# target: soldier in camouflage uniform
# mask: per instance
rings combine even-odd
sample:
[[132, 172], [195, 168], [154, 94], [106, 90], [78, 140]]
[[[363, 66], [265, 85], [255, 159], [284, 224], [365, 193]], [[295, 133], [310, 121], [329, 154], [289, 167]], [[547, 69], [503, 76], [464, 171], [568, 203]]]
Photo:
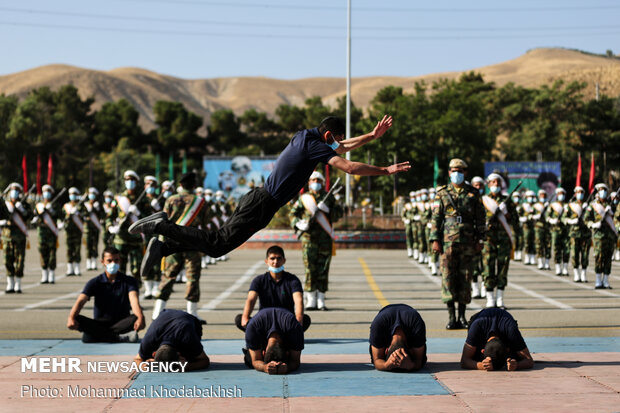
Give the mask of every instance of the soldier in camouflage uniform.
[[586, 209], [584, 220], [589, 228], [593, 230], [593, 240], [596, 281], [595, 288], [611, 288], [609, 281], [609, 276], [611, 272], [612, 261], [612, 257], [618, 237], [617, 230], [613, 222], [613, 216], [608, 194], [609, 192], [608, 187], [604, 184], [600, 183], [595, 186], [596, 196], [596, 200], [589, 205]]
[[[620, 195], [617, 191], [613, 191], [610, 196], [612, 209], [614, 212], [614, 216], [617, 216], [619, 210], [618, 205], [620, 201]], [[619, 237], [612, 259], [614, 261], [620, 261], [620, 239]], [[620, 225], [616, 224], [616, 229], [620, 228]]]
[[97, 270], [98, 250], [99, 237], [103, 229], [102, 222], [105, 218], [105, 213], [97, 199], [99, 195], [99, 191], [96, 188], [92, 187], [88, 191], [88, 198], [86, 202], [84, 202], [84, 235], [86, 240], [87, 260], [87, 270]]
[[538, 191], [538, 201], [533, 206], [535, 211], [531, 218], [534, 220], [535, 242], [536, 254], [538, 261], [538, 269], [550, 269], [549, 262], [551, 255], [551, 239], [548, 224], [545, 217], [545, 210], [547, 209], [548, 203], [547, 194], [543, 188]]
[[69, 189], [69, 202], [65, 204], [62, 209], [62, 215], [63, 221], [60, 227], [65, 229], [66, 234], [67, 256], [67, 276], [81, 275], [80, 267], [81, 259], [81, 247], [84, 228], [84, 222], [83, 217], [85, 211], [80, 196], [80, 192], [77, 188], [73, 187]]
[[519, 209], [521, 206], [521, 197], [519, 192], [514, 192], [512, 195], [512, 202], [515, 208], [517, 215], [515, 220], [513, 220], [514, 224], [512, 228], [514, 243], [514, 261], [522, 261], [522, 254], [524, 246], [523, 239], [523, 229], [520, 220], [519, 220], [521, 212]]
[[432, 186], [429, 190], [429, 208], [428, 213], [429, 217], [427, 225], [426, 233], [426, 237], [428, 242], [429, 248], [429, 267], [431, 270], [431, 275], [436, 276], [438, 271], [439, 256], [438, 252], [433, 251], [430, 239], [430, 235], [432, 227], [432, 205], [434, 200], [436, 196], [436, 189]]
[[[291, 226], [297, 230], [302, 231], [301, 235], [302, 251], [305, 269], [305, 278], [304, 293], [306, 300], [306, 310], [327, 310], [325, 303], [325, 294], [328, 289], [328, 275], [332, 254], [333, 242], [332, 238], [313, 216], [312, 212], [302, 203], [301, 196], [294, 205], [290, 212]], [[325, 199], [324, 178], [320, 172], [314, 171], [311, 175], [308, 182], [309, 194], [313, 196], [318, 209], [316, 213], [325, 215], [331, 227], [342, 216], [343, 212], [341, 207], [332, 196]]]
[[413, 220], [413, 216], [415, 213], [415, 192], [411, 191], [409, 194], [409, 202], [406, 202], [401, 213], [401, 218], [404, 224], [405, 229], [407, 252], [408, 257], [413, 257], [414, 251]]
[[586, 225], [583, 220], [586, 206], [585, 201], [585, 192], [582, 187], [578, 186], [574, 188], [575, 198], [575, 202], [569, 203], [563, 218], [565, 223], [568, 227], [568, 234], [570, 238], [571, 246], [572, 263], [574, 268], [574, 282], [587, 282], [586, 274], [587, 270], [592, 236], [591, 231]]
[[0, 222], [2, 229], [2, 244], [4, 251], [5, 266], [7, 271], [7, 284], [6, 293], [22, 293], [21, 282], [24, 275], [24, 266], [27, 243], [28, 232], [27, 223], [32, 215], [30, 208], [27, 203], [21, 201], [23, 191], [23, 187], [19, 184], [14, 182], [10, 184], [8, 198], [4, 203], [3, 214], [3, 218]]
[[561, 275], [568, 276], [568, 264], [570, 251], [570, 247], [568, 241], [568, 229], [563, 221], [563, 217], [566, 212], [567, 206], [565, 203], [566, 197], [566, 191], [562, 188], [556, 188], [556, 201], [550, 204], [546, 211], [546, 220], [549, 225], [551, 232], [551, 242], [555, 265], [555, 274], [559, 276]]
[[536, 260], [535, 257], [536, 253], [535, 234], [535, 221], [533, 217], [537, 213], [533, 206], [536, 199], [536, 194], [531, 190], [527, 190], [525, 194], [525, 200], [521, 205], [516, 208], [519, 215], [519, 220], [523, 229], [523, 235], [525, 256], [524, 265], [534, 265]]
[[130, 225], [134, 222], [142, 215], [142, 211], [146, 211], [148, 204], [144, 196], [138, 203], [139, 195], [137, 188], [139, 178], [137, 173], [132, 170], [128, 170], [124, 172], [124, 179], [126, 190], [122, 193], [116, 196], [112, 206], [112, 210], [108, 218], [109, 228], [109, 232], [114, 234], [113, 242], [113, 246], [120, 251], [120, 271], [127, 274], [127, 266], [129, 263], [130, 269], [130, 274], [138, 280], [138, 284], [141, 285], [140, 266], [143, 255], [143, 237], [139, 234], [135, 235], [129, 234], [128, 229]]
[[112, 205], [114, 201], [114, 195], [109, 189], [103, 192], [104, 200], [102, 207], [104, 213], [103, 234], [102, 238], [104, 247], [112, 246], [114, 235], [110, 233], [109, 229], [112, 224], [112, 220], [109, 219], [113, 209]]
[[42, 201], [36, 204], [34, 212], [35, 216], [33, 222], [37, 228], [38, 241], [42, 273], [41, 284], [55, 283], [56, 255], [58, 244], [58, 236], [59, 230], [56, 223], [59, 217], [58, 212], [53, 208], [52, 201], [54, 190], [49, 184], [42, 187]]
[[[480, 255], [475, 258], [472, 280], [472, 298], [482, 298], [486, 296], [486, 289], [483, 278], [483, 262], [482, 255]], [[485, 194], [485, 182], [483, 178], [476, 175], [471, 181], [472, 186], [478, 190], [481, 197]], [[478, 284], [480, 278], [480, 287]]]
[[[158, 185], [159, 183], [156, 177], [147, 174], [144, 178], [145, 197], [147, 206], [145, 214], [148, 215], [158, 212], [162, 210], [162, 205], [160, 202], [157, 192]], [[158, 286], [161, 280], [161, 265], [158, 263], [144, 280], [143, 279], [145, 288], [144, 293], [144, 299], [152, 299], [159, 295]], [[154, 235], [145, 238], [145, 247]]]
[[[442, 301], [448, 305], [449, 319], [446, 329], [466, 328], [468, 324], [465, 317], [466, 305], [471, 302], [471, 282], [474, 262], [476, 255], [480, 254], [485, 236], [485, 215], [478, 190], [464, 181], [464, 175], [468, 165], [461, 159], [451, 159], [449, 166], [451, 183], [438, 189], [433, 205], [432, 226], [430, 238], [433, 244], [433, 250], [443, 254], [441, 262], [442, 282]], [[455, 313], [455, 302], [459, 303], [458, 310], [459, 316], [457, 321]]]
[[486, 214], [486, 238], [482, 252], [483, 268], [483, 278], [486, 288], [487, 308], [497, 307], [504, 308], [504, 290], [507, 284], [507, 278], [513, 243], [511, 226], [518, 225], [517, 214], [511, 199], [501, 194], [502, 188], [506, 186], [500, 174], [492, 173], [487, 178], [489, 194], [482, 199]]
[[419, 240], [419, 253], [418, 262], [422, 264], [424, 263], [428, 263], [428, 240], [426, 234], [426, 226], [432, 215], [432, 211], [429, 204], [427, 206], [428, 194], [428, 190], [424, 188], [418, 191], [418, 202], [416, 202], [418, 219], [417, 221]]
[[[199, 283], [201, 271], [201, 255], [199, 251], [187, 251], [173, 254], [165, 257], [165, 270], [159, 287], [159, 291], [153, 312], [153, 319], [156, 319], [165, 306], [170, 296], [175, 279], [181, 270], [185, 268], [187, 280], [185, 298], [187, 302], [187, 311], [205, 324], [207, 323], [198, 316], [197, 307], [200, 297]], [[180, 182], [182, 189], [179, 193], [168, 198], [165, 203], [163, 208], [170, 220], [178, 225], [197, 227], [205, 225], [206, 212], [204, 199], [193, 194], [197, 178], [195, 173], [187, 173], [181, 178]]]

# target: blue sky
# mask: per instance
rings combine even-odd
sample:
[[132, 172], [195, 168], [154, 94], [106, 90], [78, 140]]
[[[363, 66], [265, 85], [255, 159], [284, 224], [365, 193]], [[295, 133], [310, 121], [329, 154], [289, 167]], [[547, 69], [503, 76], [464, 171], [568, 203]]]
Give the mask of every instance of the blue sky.
[[[132, 66], [185, 78], [204, 78], [246, 76], [261, 76], [283, 79], [296, 79], [310, 77], [344, 77], [346, 73], [346, 0], [76, 0], [0, 0], [0, 74], [8, 74], [51, 63], [61, 63], [102, 70]], [[374, 0], [352, 0], [352, 76], [416, 76], [430, 73], [465, 70], [509, 60], [537, 47], [563, 47], [602, 53], [609, 49], [620, 54], [620, 0], [536, 0], [523, 0], [519, 2], [438, 0], [434, 1]]]

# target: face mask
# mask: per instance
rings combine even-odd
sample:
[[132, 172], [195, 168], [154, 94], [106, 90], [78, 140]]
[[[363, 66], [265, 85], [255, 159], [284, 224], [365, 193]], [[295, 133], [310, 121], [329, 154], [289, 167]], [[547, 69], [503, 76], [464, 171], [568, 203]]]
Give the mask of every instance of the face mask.
[[459, 185], [463, 182], [464, 178], [464, 174], [461, 172], [456, 171], [450, 173], [450, 179], [453, 184]]
[[154, 187], [147, 187], [146, 189], [146, 193], [149, 194], [155, 194], [156, 190], [156, 188]]
[[105, 197], [105, 203], [110, 204], [112, 202], [112, 198], [108, 197]]
[[119, 263], [108, 263], [110, 264], [106, 264], [106, 271], [110, 274], [116, 274], [118, 271], [120, 267]]
[[269, 266], [268, 269], [271, 272], [275, 273], [279, 273], [283, 271], [284, 269], [284, 265], [281, 266], [276, 268]]
[[618, 204], [619, 202], [619, 200], [618, 199], [614, 199], [612, 202], [614, 203], [612, 204]]
[[519, 198], [517, 197], [513, 197], [512, 200], [514, 204], [519, 203]]
[[210, 202], [212, 200], [212, 196], [210, 195], [205, 195], [204, 198], [206, 202]]
[[96, 195], [94, 194], [89, 194], [88, 197], [89, 201], [90, 199], [91, 201], [96, 199]]
[[127, 180], [126, 179], [125, 184], [126, 189], [131, 190], [135, 189], [136, 187], [136, 181], [132, 180]]
[[322, 189], [322, 184], [318, 182], [313, 182], [309, 184], [309, 189], [316, 192]]
[[423, 200], [421, 201], [425, 201], [429, 198], [428, 197], [427, 195], [422, 195], [421, 199]]
[[496, 186], [490, 186], [489, 188], [490, 192], [495, 194], [499, 193], [500, 189], [500, 187]]
[[71, 201], [77, 201], [79, 200], [79, 196], [74, 194], [73, 194], [69, 195], [70, 202]]
[[334, 195], [335, 200], [337, 200], [337, 201], [341, 198], [340, 194], [335, 194], [337, 195]]
[[44, 192], [43, 194], [43, 198], [47, 200], [51, 199], [52, 197], [52, 193], [50, 192]]
[[534, 198], [530, 197], [528, 197], [527, 200], [528, 203], [532, 203], [534, 202]]
[[217, 196], [219, 197], [216, 197], [216, 200], [219, 202], [221, 202], [225, 199], [221, 196]]
[[576, 199], [582, 201], [584, 198], [584, 193], [579, 192], [579, 193], [576, 194]]
[[557, 197], [558, 201], [564, 201], [565, 199], [565, 195], [561, 194], [563, 195], [558, 195]]
[[431, 193], [429, 196], [430, 200], [433, 200], [435, 197], [435, 193]]
[[598, 193], [598, 194], [601, 199], [605, 199], [607, 196], [607, 191], [605, 190], [600, 190]]
[[172, 192], [167, 190], [168, 191], [165, 191], [163, 195], [165, 199], [166, 198], [167, 198], [171, 196], [172, 194]]
[[9, 197], [13, 199], [17, 199], [19, 196], [20, 192], [18, 190], [12, 189], [14, 190], [10, 190]]
[[332, 143], [327, 145], [331, 148], [331, 149], [335, 151], [340, 145], [340, 143], [333, 138], [334, 139]]
[[485, 188], [480, 188], [479, 191], [480, 195], [483, 195], [485, 190], [483, 189]]
[[414, 198], [410, 198], [410, 202], [414, 203], [415, 201], [416, 203], [416, 199]]

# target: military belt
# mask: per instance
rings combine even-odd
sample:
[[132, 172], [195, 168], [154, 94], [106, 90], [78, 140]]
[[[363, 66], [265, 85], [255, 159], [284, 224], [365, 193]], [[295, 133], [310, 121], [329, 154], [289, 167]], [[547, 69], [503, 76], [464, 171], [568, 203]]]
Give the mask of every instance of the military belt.
[[446, 223], [450, 223], [463, 224], [463, 221], [462, 216], [448, 216], [450, 217], [445, 217], [445, 221]]

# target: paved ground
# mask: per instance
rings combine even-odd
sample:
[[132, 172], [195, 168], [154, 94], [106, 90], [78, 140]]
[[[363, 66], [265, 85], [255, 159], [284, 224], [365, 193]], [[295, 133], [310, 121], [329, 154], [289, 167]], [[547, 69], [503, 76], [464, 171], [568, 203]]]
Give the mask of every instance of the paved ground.
[[[329, 312], [311, 312], [312, 325], [306, 334], [307, 344], [302, 361], [306, 366], [295, 377], [274, 379], [240, 368], [238, 352], [243, 336], [232, 324], [233, 317], [241, 311], [251, 277], [265, 270], [263, 251], [241, 250], [230, 254], [230, 260], [207, 268], [201, 279], [202, 293], [200, 315], [210, 323], [204, 330], [205, 348], [213, 355], [214, 369], [174, 380], [142, 373], [134, 377], [127, 374], [52, 375], [43, 373], [29, 374], [19, 372], [20, 356], [80, 354], [83, 364], [88, 360], [126, 360], [138, 350], [136, 345], [83, 346], [78, 340], [80, 334], [66, 329], [66, 318], [75, 298], [86, 281], [98, 273], [92, 271], [80, 277], [63, 277], [65, 266], [61, 263], [56, 285], [39, 285], [40, 274], [36, 248], [28, 252], [23, 295], [0, 295], [0, 377], [2, 398], [9, 401], [0, 411], [75, 411], [87, 408], [95, 411], [148, 410], [170, 406], [181, 411], [212, 409], [302, 411], [326, 409], [330, 411], [375, 411], [380, 407], [403, 411], [620, 411], [620, 320], [620, 266], [615, 262], [611, 282], [619, 287], [612, 290], [593, 290], [593, 283], [575, 284], [570, 279], [517, 263], [512, 263], [506, 295], [506, 305], [517, 320], [537, 363], [533, 371], [513, 374], [461, 371], [457, 363], [466, 331], [445, 331], [446, 311], [439, 298], [439, 278], [430, 276], [427, 268], [407, 258], [404, 251], [382, 250], [341, 250], [333, 260], [328, 297]], [[429, 341], [429, 367], [422, 372], [414, 375], [376, 373], [366, 364], [368, 327], [376, 312], [385, 304], [402, 302], [417, 308], [426, 322]], [[21, 385], [38, 386], [83, 384], [126, 387], [167, 383], [223, 383], [243, 385], [245, 393], [241, 399], [143, 399], [75, 398], [71, 401], [21, 396]], [[287, 251], [286, 270], [303, 276], [300, 251]], [[169, 304], [169, 308], [184, 308], [183, 285], [177, 285]], [[149, 318], [153, 302], [144, 300], [143, 305]], [[471, 305], [472, 312], [484, 305], [484, 300], [478, 300]], [[61, 246], [59, 262], [64, 263], [64, 250]], [[83, 311], [90, 315], [92, 305], [88, 304]]]

